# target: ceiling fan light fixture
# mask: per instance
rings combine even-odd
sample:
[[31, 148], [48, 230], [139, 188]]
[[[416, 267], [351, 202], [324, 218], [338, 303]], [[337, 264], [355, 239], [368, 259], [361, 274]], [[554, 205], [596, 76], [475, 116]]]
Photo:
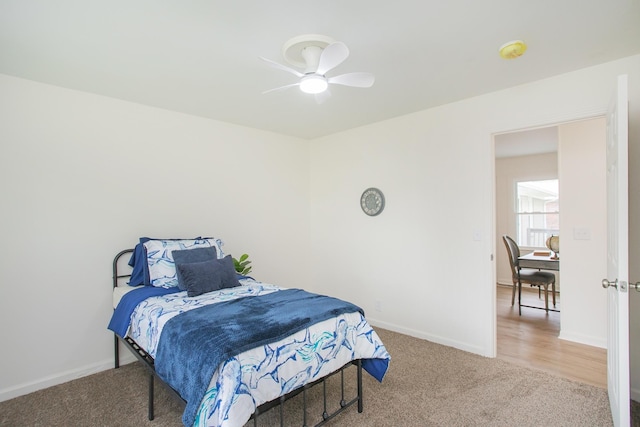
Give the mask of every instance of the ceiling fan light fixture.
[[283, 64], [263, 57], [258, 57], [272, 67], [295, 75], [299, 80], [295, 83], [268, 90], [262, 93], [267, 93], [286, 89], [297, 85], [303, 93], [316, 95], [325, 93], [325, 96], [315, 97], [319, 103], [329, 95], [328, 85], [338, 85], [363, 88], [368, 88], [372, 86], [375, 80], [373, 74], [364, 72], [354, 72], [328, 77], [327, 74], [346, 60], [349, 55], [349, 48], [342, 42], [335, 42], [326, 36], [316, 35], [305, 35], [290, 39], [283, 48], [283, 54], [287, 62], [304, 67], [302, 72]]
[[502, 45], [499, 49], [499, 53], [502, 58], [507, 59], [514, 59], [522, 56], [527, 49], [527, 45], [521, 40], [515, 40], [506, 43]]
[[317, 74], [311, 74], [303, 77], [300, 82], [299, 86], [301, 91], [308, 94], [317, 94], [326, 91], [328, 87], [328, 83], [325, 77]]

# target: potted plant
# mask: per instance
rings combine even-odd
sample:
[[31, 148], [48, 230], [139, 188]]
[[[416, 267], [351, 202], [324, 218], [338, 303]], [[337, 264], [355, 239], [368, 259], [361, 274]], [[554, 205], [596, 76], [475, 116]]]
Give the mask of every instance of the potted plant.
[[250, 266], [251, 262], [249, 259], [249, 255], [245, 253], [241, 255], [239, 259], [232, 257], [234, 265], [236, 272], [242, 275], [248, 275], [251, 271], [252, 267]]

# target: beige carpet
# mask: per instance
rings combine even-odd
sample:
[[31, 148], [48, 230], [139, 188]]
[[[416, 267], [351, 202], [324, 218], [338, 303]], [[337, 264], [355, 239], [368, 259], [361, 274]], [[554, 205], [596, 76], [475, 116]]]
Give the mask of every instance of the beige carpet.
[[[491, 359], [377, 328], [392, 357], [390, 368], [382, 384], [376, 382], [368, 374], [364, 375], [364, 413], [359, 414], [354, 406], [330, 421], [329, 425], [354, 427], [401, 426], [612, 426], [607, 395], [605, 390], [518, 366], [496, 359]], [[147, 420], [147, 378], [145, 369], [136, 363], [118, 369], [103, 372], [0, 403], [0, 426], [181, 426], [182, 407], [156, 383], [156, 420]], [[285, 404], [285, 425], [301, 425], [301, 416], [291, 414], [302, 400], [299, 396]], [[259, 426], [279, 425], [277, 408], [260, 418]], [[318, 387], [308, 398], [319, 415], [322, 411], [320, 403], [314, 395], [322, 392]], [[338, 396], [338, 381], [329, 381], [328, 394]], [[314, 415], [309, 425], [321, 419]], [[346, 377], [355, 376], [351, 371]]]

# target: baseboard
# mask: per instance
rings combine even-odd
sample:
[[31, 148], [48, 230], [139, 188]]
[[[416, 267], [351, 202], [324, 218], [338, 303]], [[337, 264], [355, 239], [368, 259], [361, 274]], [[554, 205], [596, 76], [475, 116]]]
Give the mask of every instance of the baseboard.
[[[0, 402], [8, 400], [40, 390], [87, 376], [110, 369], [114, 369], [114, 363], [113, 359], [109, 359], [93, 364], [87, 365], [83, 367], [48, 376], [38, 380], [6, 388], [0, 390]], [[136, 361], [135, 356], [128, 352], [120, 352], [120, 364], [125, 365]]]
[[604, 339], [600, 337], [590, 336], [585, 335], [568, 333], [561, 329], [560, 333], [558, 338], [564, 340], [578, 343], [587, 345], [606, 349], [607, 347], [606, 336]]
[[467, 343], [456, 341], [439, 336], [426, 333], [416, 330], [381, 321], [367, 317], [367, 321], [373, 326], [377, 326], [391, 331], [433, 342], [439, 344], [455, 348], [482, 356], [488, 357], [483, 351], [481, 347], [470, 345]]

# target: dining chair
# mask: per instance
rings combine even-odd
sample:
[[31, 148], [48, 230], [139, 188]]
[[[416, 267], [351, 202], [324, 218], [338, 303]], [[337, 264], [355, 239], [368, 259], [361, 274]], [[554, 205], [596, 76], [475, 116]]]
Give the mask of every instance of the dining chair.
[[[550, 285], [552, 289], [553, 306], [556, 307], [555, 286], [555, 274], [533, 269], [521, 269], [519, 265], [520, 249], [516, 242], [507, 235], [503, 235], [503, 240], [507, 250], [509, 258], [512, 274], [513, 287], [512, 294], [512, 307], [514, 303], [516, 287], [521, 288], [523, 282], [524, 283], [544, 289], [545, 303], [545, 310], [549, 312], [548, 289]], [[518, 302], [521, 315], [521, 299], [519, 294]]]

